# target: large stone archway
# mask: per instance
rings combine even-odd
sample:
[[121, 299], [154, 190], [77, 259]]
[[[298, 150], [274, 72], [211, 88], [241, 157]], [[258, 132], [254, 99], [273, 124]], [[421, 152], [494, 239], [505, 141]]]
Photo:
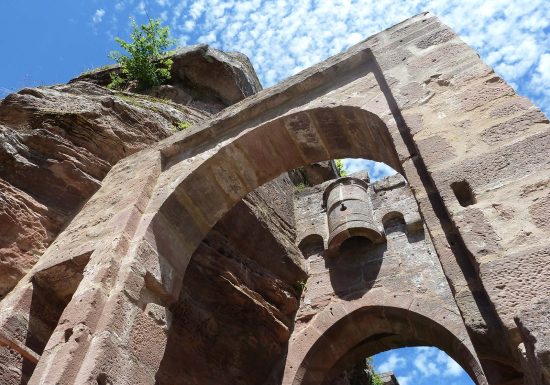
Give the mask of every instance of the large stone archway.
[[[451, 331], [470, 352], [455, 355], [481, 384], [482, 372], [472, 361], [475, 354], [491, 383], [522, 380], [520, 371], [532, 365], [540, 368], [538, 345], [520, 333], [532, 333], [530, 321], [518, 312], [544, 300], [540, 295], [548, 286], [548, 240], [533, 203], [544, 193], [534, 187], [548, 178], [548, 123], [534, 123], [522, 131], [524, 137], [502, 138], [488, 118], [501, 111], [500, 120], [507, 120], [506, 105], [520, 102], [519, 97], [446, 27], [430, 14], [422, 14], [374, 37], [278, 85], [223, 111], [214, 119], [187, 132], [180, 133], [116, 164], [99, 190], [10, 295], [0, 305], [3, 339], [26, 365], [37, 366], [29, 383], [99, 384], [153, 383], [164, 351], [171, 315], [168, 307], [177, 298], [185, 270], [193, 251], [222, 215], [249, 192], [288, 169], [326, 159], [360, 157], [382, 161], [399, 170], [408, 181], [437, 254], [456, 308], [460, 311], [459, 332]], [[48, 285], [69, 299], [42, 353], [26, 345], [34, 298], [39, 286]], [[521, 243], [506, 222], [494, 215], [495, 205], [506, 205], [519, 213], [518, 200], [536, 211], [533, 218], [520, 214], [514, 226], [531, 228], [531, 244]], [[509, 293], [502, 282], [528, 277], [542, 282], [538, 290], [516, 286]], [[518, 183], [516, 167], [522, 166], [523, 179]], [[530, 265], [522, 263], [524, 255], [531, 255]], [[63, 277], [74, 277], [68, 285]]]

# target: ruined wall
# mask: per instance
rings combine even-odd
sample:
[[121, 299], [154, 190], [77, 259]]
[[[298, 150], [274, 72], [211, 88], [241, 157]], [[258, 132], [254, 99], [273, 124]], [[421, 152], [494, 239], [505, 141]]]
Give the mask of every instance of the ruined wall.
[[[205, 46], [183, 48], [173, 55], [175, 62], [170, 83], [152, 89], [146, 94], [114, 91], [104, 88], [110, 81], [110, 73], [118, 71], [118, 66], [86, 73], [64, 85], [26, 89], [5, 98], [0, 105], [0, 285], [0, 300], [11, 290], [89, 198], [100, 188], [102, 180], [117, 161], [177, 131], [180, 121], [192, 125], [210, 118], [212, 112], [218, 111], [258, 91], [261, 86], [247, 58], [238, 53], [227, 54]], [[4, 383], [26, 383], [64, 309], [80, 282], [88, 255], [83, 255], [82, 262], [70, 267], [64, 266], [33, 282], [28, 303], [22, 304], [29, 313], [19, 320], [12, 318], [13, 328], [23, 327], [20, 345], [0, 334], [0, 377]], [[261, 205], [276, 194], [266, 192], [282, 184], [273, 183], [265, 188], [266, 194], [257, 196], [251, 193], [249, 200], [251, 223], [255, 218], [254, 205]], [[292, 220], [283, 230], [292, 233]], [[276, 232], [280, 229], [270, 228], [265, 233]], [[279, 213], [285, 212], [281, 203]]]
[[[292, 374], [302, 368], [308, 369], [301, 380], [302, 384], [328, 384], [343, 371], [354, 367], [360, 360], [385, 350], [405, 346], [423, 345], [438, 346], [459, 362], [472, 377], [481, 383], [479, 364], [471, 361], [475, 353], [452, 293], [448, 286], [434, 247], [421, 220], [417, 204], [409, 187], [401, 175], [396, 175], [368, 185], [366, 201], [360, 201], [355, 207], [349, 199], [357, 199], [362, 197], [339, 192], [345, 200], [336, 208], [350, 225], [380, 227], [385, 239], [368, 239], [369, 233], [360, 233], [356, 227], [348, 228], [347, 238], [336, 249], [329, 246], [328, 218], [331, 214], [329, 208], [323, 202], [335, 183], [327, 182], [298, 193], [295, 200], [298, 240], [311, 238], [312, 234], [321, 235], [321, 244], [314, 248], [303, 248], [308, 275], [287, 356], [284, 383], [292, 383]], [[410, 310], [431, 320], [435, 324], [421, 323], [412, 318], [408, 319], [408, 325], [400, 330], [384, 328], [383, 323], [396, 321], [383, 314], [388, 308]], [[346, 319], [363, 307], [378, 309], [382, 320], [373, 323], [374, 313], [363, 319], [357, 316], [353, 323]], [[438, 326], [452, 331], [453, 339], [437, 333]], [[367, 181], [366, 174], [359, 173], [343, 179]], [[344, 326], [332, 326], [344, 322], [355, 325], [352, 330]], [[356, 218], [362, 218], [359, 224]]]
[[[116, 163], [98, 190], [11, 294], [0, 303], [0, 326], [16, 360], [38, 361], [31, 383], [154, 383], [163, 359], [173, 322], [172, 305], [178, 301], [190, 261], [213, 227], [248, 193], [285, 171], [316, 162], [345, 157], [369, 158], [387, 163], [404, 176], [418, 206], [426, 241], [409, 242], [411, 249], [422, 248], [420, 261], [441, 273], [437, 282], [425, 281], [427, 287], [451, 304], [435, 315], [428, 301], [411, 302], [407, 309], [395, 289], [416, 291], [415, 276], [402, 276], [410, 284], [399, 287], [390, 280], [380, 288], [369, 289], [356, 300], [343, 297], [333, 311], [313, 312], [307, 326], [296, 330], [288, 348], [299, 367], [291, 365], [284, 373], [284, 384], [301, 384], [316, 374], [307, 363], [359, 354], [337, 337], [343, 328], [359, 339], [374, 332], [389, 333], [382, 346], [398, 346], [410, 342], [402, 336], [419, 335], [424, 340], [461, 341], [459, 360], [480, 384], [548, 383], [548, 338], [545, 298], [549, 283], [548, 240], [543, 213], [548, 212], [549, 124], [538, 109], [512, 91], [473, 51], [431, 14], [421, 14], [374, 36], [347, 51], [222, 111], [215, 118], [168, 138]], [[46, 283], [54, 288], [62, 306], [65, 293], [77, 287], [39, 358], [25, 343], [33, 287]], [[56, 271], [74, 272], [69, 289], [55, 283]], [[322, 345], [312, 344], [308, 332], [318, 333]], [[417, 275], [422, 276], [423, 267], [418, 265]], [[406, 254], [401, 261], [413, 263]], [[380, 273], [387, 262], [383, 257]]]

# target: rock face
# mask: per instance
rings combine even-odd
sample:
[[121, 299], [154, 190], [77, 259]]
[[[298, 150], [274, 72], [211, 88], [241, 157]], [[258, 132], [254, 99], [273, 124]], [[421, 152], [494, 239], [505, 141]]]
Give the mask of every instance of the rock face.
[[[295, 283], [306, 278], [305, 272], [299, 268], [302, 254], [294, 244], [294, 229], [292, 207], [293, 185], [285, 174], [250, 194], [227, 214], [212, 230], [192, 257], [183, 281], [183, 288], [178, 301], [172, 308], [173, 322], [166, 351], [157, 376], [157, 385], [214, 383], [219, 384], [275, 384], [282, 366], [287, 342], [293, 327], [294, 315], [298, 307], [300, 294]], [[189, 357], [186, 365], [181, 365], [181, 357]], [[278, 202], [271, 198], [278, 196]]]
[[[243, 54], [236, 52], [223, 52], [212, 48], [206, 45], [196, 45], [178, 49], [168, 56], [174, 61], [171, 72], [171, 77], [167, 84], [153, 88], [148, 93], [153, 96], [169, 99], [177, 103], [190, 106], [204, 111], [217, 112], [259, 91], [262, 87], [248, 58]], [[110, 74], [120, 72], [120, 67], [115, 65], [109, 68], [86, 73], [72, 80], [73, 82], [82, 80], [105, 86], [110, 83]]]
[[[75, 79], [66, 85], [25, 89], [2, 100], [0, 107], [0, 297], [1, 299], [35, 263], [41, 254], [79, 209], [101, 187], [101, 181], [115, 163], [121, 159], [170, 135], [177, 130], [180, 121], [192, 125], [209, 118], [211, 112], [220, 110], [258, 91], [261, 86], [249, 61], [244, 55], [233, 53], [227, 54], [204, 45], [180, 50], [173, 55], [173, 85], [161, 86], [152, 92], [156, 97], [108, 90], [100, 85], [108, 85], [110, 70], [101, 70]], [[178, 95], [185, 91], [191, 96], [183, 101]], [[174, 99], [175, 103], [163, 98]]]
[[[259, 90], [261, 86], [247, 58], [235, 53], [228, 54], [202, 46], [182, 49], [174, 55], [172, 83], [152, 89], [149, 96], [105, 89], [111, 70], [103, 70], [77, 78], [66, 85], [23, 90], [6, 98], [0, 106], [1, 145], [0, 150], [0, 211], [0, 296], [5, 295], [36, 262], [39, 257], [80, 208], [100, 187], [104, 177], [119, 160], [172, 134], [181, 122], [196, 124], [211, 117], [210, 112], [220, 110]], [[179, 299], [172, 307], [174, 321], [169, 344], [157, 376], [158, 384], [188, 384], [210, 381], [229, 384], [263, 383], [281, 369], [299, 300], [296, 282], [306, 279], [299, 249], [294, 245], [295, 237], [293, 203], [294, 186], [286, 173], [249, 194], [218, 223], [193, 256], [186, 274]], [[61, 298], [51, 282], [34, 286], [33, 303], [43, 311], [32, 311], [26, 345], [31, 352], [41, 354], [69, 298]], [[19, 377], [6, 377], [10, 363], [16, 367], [18, 359], [9, 349], [1, 348], [0, 379], [27, 383], [34, 366], [32, 362], [26, 362]], [[181, 366], [181, 356], [192, 358], [194, 362]], [[226, 357], [237, 345], [242, 353]], [[68, 280], [67, 269], [62, 274]]]
[[4, 295], [16, 284], [20, 277], [34, 265], [40, 255], [77, 211], [101, 186], [101, 181], [117, 161], [171, 134], [179, 121], [199, 122], [210, 116], [206, 112], [151, 98], [114, 92], [93, 84], [84, 82], [75, 82], [68, 85], [23, 90], [4, 99], [0, 106], [0, 176], [1, 180], [0, 233], [0, 296]]

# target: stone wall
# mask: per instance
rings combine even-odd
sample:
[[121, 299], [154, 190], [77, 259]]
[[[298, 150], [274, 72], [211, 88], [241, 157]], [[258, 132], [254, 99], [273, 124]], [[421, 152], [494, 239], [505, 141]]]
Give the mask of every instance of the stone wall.
[[[294, 186], [285, 174], [249, 194], [221, 219], [203, 241], [192, 257], [184, 277], [182, 290], [177, 302], [171, 308], [173, 319], [166, 350], [157, 377], [156, 384], [261, 384], [276, 383], [276, 378], [270, 378], [272, 372], [282, 368], [288, 340], [293, 327], [294, 316], [299, 304], [299, 293], [296, 288], [296, 282], [307, 279], [302, 267], [301, 253], [294, 244], [295, 237], [292, 201]], [[187, 357], [186, 364], [182, 366], [181, 357]]]
[[[362, 217], [371, 216], [368, 224], [380, 227], [385, 235], [383, 241], [373, 241], [355, 230], [337, 249], [328, 248], [328, 207], [324, 207], [323, 196], [334, 183], [330, 181], [298, 193], [295, 200], [298, 237], [308, 238], [312, 234], [320, 234], [324, 240], [320, 247], [305, 255], [308, 277], [297, 314], [295, 328], [289, 344], [284, 383], [291, 383], [294, 373], [304, 371], [301, 384], [317, 384], [326, 383], [346, 369], [352, 368], [363, 358], [391, 348], [415, 345], [439, 346], [464, 367], [471, 376], [481, 383], [479, 363], [473, 358], [476, 354], [462, 321], [452, 293], [448, 286], [434, 247], [422, 223], [414, 196], [402, 176], [396, 175], [368, 185], [368, 198], [372, 211], [360, 213]], [[431, 321], [419, 322], [413, 317], [407, 319], [407, 327], [399, 329], [387, 328], [385, 323], [397, 323], [389, 314], [399, 308], [405, 312], [412, 311]], [[360, 308], [373, 308], [373, 314], [357, 315]], [[366, 178], [363, 174], [355, 174], [346, 179]], [[355, 208], [348, 203], [343, 212], [347, 213]], [[356, 225], [355, 215], [351, 213], [347, 216]], [[443, 334], [438, 329], [446, 330], [452, 338]]]

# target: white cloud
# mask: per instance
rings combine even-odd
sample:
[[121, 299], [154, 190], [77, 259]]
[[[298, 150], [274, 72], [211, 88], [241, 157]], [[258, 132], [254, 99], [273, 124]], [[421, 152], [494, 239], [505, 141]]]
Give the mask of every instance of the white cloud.
[[145, 15], [147, 11], [146, 10], [146, 5], [144, 1], [140, 1], [137, 6], [136, 9], [136, 11], [140, 14]]
[[414, 360], [414, 365], [418, 370], [422, 376], [426, 377], [439, 375], [441, 372], [440, 368], [437, 362], [433, 358], [430, 350], [426, 351], [420, 351], [417, 355]]
[[455, 377], [460, 375], [463, 371], [462, 367], [446, 354], [442, 351], [437, 351], [436, 362], [443, 365], [442, 372], [443, 377]]
[[396, 353], [391, 353], [386, 361], [381, 364], [377, 366], [377, 371], [382, 373], [387, 372], [394, 371], [398, 369], [403, 368], [406, 364], [406, 360], [398, 354]]
[[416, 354], [413, 363], [418, 372], [424, 377], [440, 376], [443, 377], [455, 377], [460, 376], [463, 372], [463, 368], [450, 357], [442, 351], [436, 348], [428, 347], [420, 347], [415, 349]]
[[411, 375], [401, 376], [397, 376], [397, 378], [399, 385], [407, 385], [411, 384], [412, 385], [412, 379], [415, 377], [412, 373]]
[[542, 55], [541, 55], [537, 69], [537, 70], [542, 76], [544, 81], [548, 84], [550, 84], [550, 53], [546, 53]]
[[95, 24], [97, 24], [101, 22], [106, 12], [104, 9], [97, 9], [92, 17], [92, 22]]
[[392, 371], [401, 385], [455, 384], [456, 385], [460, 384], [464, 385], [473, 383], [464, 370], [452, 359], [444, 352], [434, 347], [421, 346], [423, 347], [412, 347], [387, 351], [374, 357], [375, 368], [378, 373]]
[[349, 158], [343, 160], [344, 164], [344, 168], [346, 169], [348, 174], [352, 174], [356, 172], [366, 170], [369, 174], [370, 180], [375, 181], [384, 178], [384, 177], [396, 174], [396, 172], [394, 169], [383, 163], [370, 160]]
[[[548, 65], [540, 71], [536, 71], [545, 54], [550, 54], [550, 9], [544, 0], [516, 0], [512, 2], [497, 0], [429, 0], [403, 1], [398, 4], [393, 0], [341, 0], [318, 2], [307, 0], [290, 2], [285, 0], [270, 1], [264, 0], [190, 0], [182, 1], [154, 0], [164, 9], [169, 9], [173, 32], [180, 31], [182, 41], [197, 43], [197, 36], [209, 37], [217, 36], [215, 43], [218, 48], [241, 51], [249, 55], [264, 85], [269, 86], [296, 72], [343, 50], [369, 36], [418, 13], [428, 10], [436, 14], [479, 52], [508, 82], [516, 85], [521, 93], [527, 94], [544, 109], [550, 112], [550, 101], [547, 96], [548, 90], [538, 86], [538, 80], [547, 79]], [[198, 25], [193, 29], [178, 29], [191, 19]]]

